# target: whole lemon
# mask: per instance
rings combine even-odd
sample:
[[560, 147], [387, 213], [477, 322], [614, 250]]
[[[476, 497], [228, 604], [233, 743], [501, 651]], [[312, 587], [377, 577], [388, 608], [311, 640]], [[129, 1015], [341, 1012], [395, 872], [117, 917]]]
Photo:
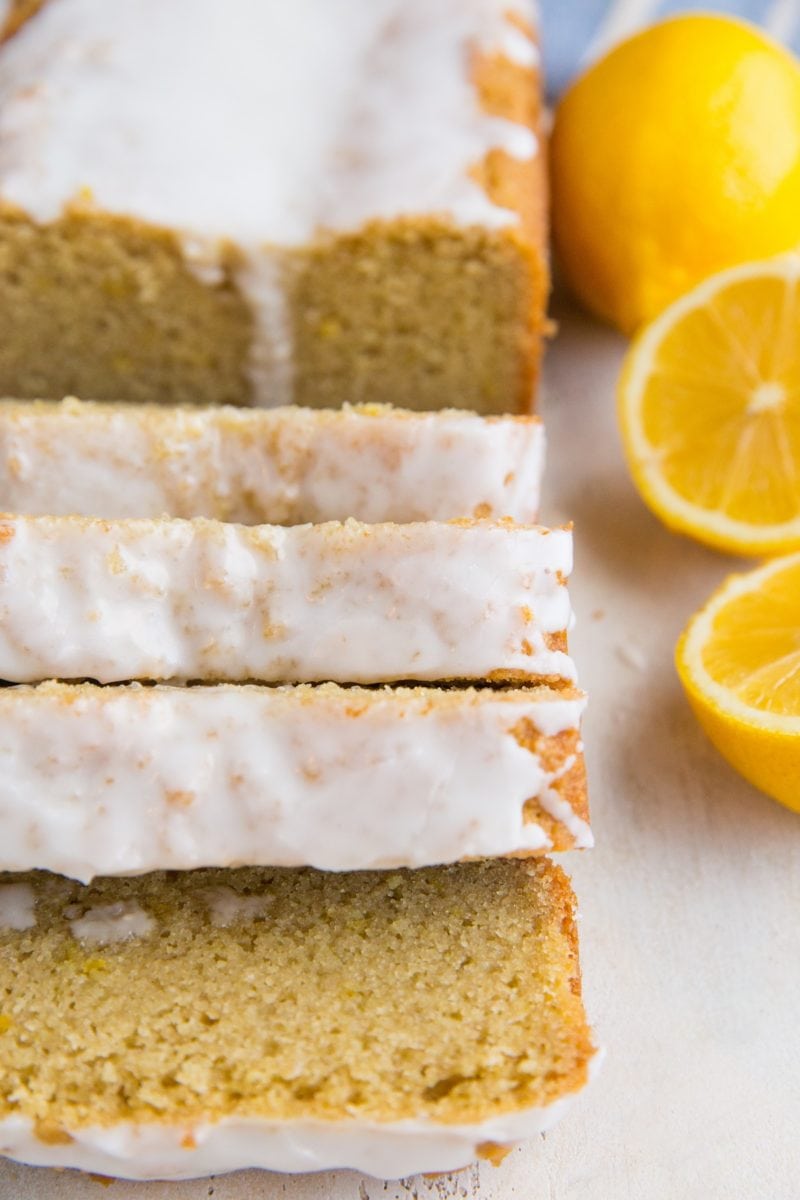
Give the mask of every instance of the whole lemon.
[[705, 277], [723, 268], [800, 247], [800, 65], [791, 55], [744, 21], [709, 14], [680, 16], [661, 22], [624, 41], [589, 69], [565, 94], [557, 109], [551, 144], [554, 235], [559, 262], [568, 283], [588, 308], [629, 334]]

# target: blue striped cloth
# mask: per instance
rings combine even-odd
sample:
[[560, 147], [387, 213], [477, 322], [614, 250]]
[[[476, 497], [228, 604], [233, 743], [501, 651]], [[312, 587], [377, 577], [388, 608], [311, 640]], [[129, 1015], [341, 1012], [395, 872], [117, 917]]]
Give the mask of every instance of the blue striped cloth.
[[726, 3], [716, 4], [693, 0], [562, 0], [540, 0], [542, 37], [549, 92], [557, 95], [589, 59], [638, 28], [674, 12], [718, 10], [731, 13], [760, 24], [770, 33], [800, 54], [800, 0], [730, 0]]

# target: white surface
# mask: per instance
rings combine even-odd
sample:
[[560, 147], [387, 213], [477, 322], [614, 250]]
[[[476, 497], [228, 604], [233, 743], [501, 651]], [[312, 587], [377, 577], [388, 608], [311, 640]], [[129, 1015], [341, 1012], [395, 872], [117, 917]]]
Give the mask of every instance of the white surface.
[[526, 524], [537, 520], [545, 441], [540, 421], [510, 416], [488, 418], [457, 411], [413, 413], [384, 407], [352, 407], [342, 410], [291, 408], [265, 410], [253, 409], [87, 404], [69, 398], [61, 403], [0, 401], [0, 511], [42, 515], [82, 515], [112, 519], [122, 517], [207, 517], [247, 524], [295, 524], [354, 518], [367, 522], [438, 520], [472, 517], [511, 517]]
[[[316, 867], [337, 870], [433, 865], [465, 858], [591, 845], [591, 831], [566, 799], [581, 778], [582, 763], [576, 748], [583, 698], [546, 690], [409, 689], [214, 687], [44, 686], [0, 689], [0, 870], [48, 869], [86, 881], [98, 874], [135, 874], [153, 870], [250, 864]], [[554, 829], [526, 817], [525, 805], [532, 798], [556, 822]], [[0, 927], [3, 919], [3, 897], [15, 894], [0, 887]]]
[[95, 1181], [10, 1165], [0, 1166], [0, 1200], [243, 1200], [621, 1200], [795, 1200], [800, 1192], [800, 819], [755, 792], [717, 757], [688, 711], [672, 666], [672, 647], [680, 627], [734, 563], [666, 532], [644, 509], [627, 479], [615, 433], [613, 387], [623, 342], [615, 336], [564, 314], [560, 339], [549, 352], [546, 373], [550, 458], [543, 514], [553, 522], [571, 515], [576, 521], [577, 566], [573, 589], [580, 620], [573, 639], [582, 681], [591, 693], [586, 729], [597, 850], [567, 857], [582, 900], [582, 951], [587, 1000], [608, 1057], [595, 1084], [544, 1142], [516, 1150], [498, 1170], [486, 1164], [451, 1177], [386, 1185], [348, 1173], [290, 1178], [251, 1174], [173, 1185], [113, 1184], [107, 1193]]
[[[536, 47], [509, 23], [508, 12], [531, 16], [528, 0], [293, 0], [114, 0], [52, 0], [3, 47], [0, 81], [0, 197], [42, 222], [55, 220], [73, 203], [171, 228], [180, 236], [186, 258], [202, 282], [214, 287], [230, 269], [251, 305], [256, 328], [249, 367], [257, 402], [278, 403], [291, 391], [292, 347], [279, 249], [309, 243], [322, 227], [351, 230], [373, 219], [448, 213], [456, 224], [495, 227], [518, 223], [518, 214], [494, 205], [471, 171], [493, 147], [525, 160], [538, 154], [537, 138], [528, 128], [483, 112], [471, 76], [471, 54], [501, 52], [530, 67]], [[236, 260], [223, 246], [225, 238], [237, 246]]]
[[0, 518], [0, 678], [9, 682], [92, 679], [104, 683], [145, 680], [373, 683], [398, 680], [484, 680], [495, 672], [555, 682], [575, 677], [569, 654], [551, 646], [551, 634], [563, 635], [572, 623], [566, 580], [572, 565], [571, 532], [489, 522], [362, 525], [354, 521], [318, 525], [249, 527], [201, 520], [138, 520], [109, 522], [79, 518], [15, 517]]

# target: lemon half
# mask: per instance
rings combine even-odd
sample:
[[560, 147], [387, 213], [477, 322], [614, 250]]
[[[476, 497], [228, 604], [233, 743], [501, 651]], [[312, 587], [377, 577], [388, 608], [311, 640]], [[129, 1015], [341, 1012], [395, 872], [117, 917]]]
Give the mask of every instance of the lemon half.
[[619, 414], [624, 446], [633, 477], [645, 501], [667, 525], [715, 547], [739, 554], [772, 555], [800, 548], [800, 256], [791, 255], [735, 268], [709, 279], [673, 305], [644, 331], [630, 349], [619, 384]]
[[794, 810], [800, 811], [800, 553], [776, 560], [749, 573], [730, 577], [691, 621], [678, 643], [676, 654], [678, 672], [693, 709], [712, 742], [734, 768], [758, 788]]

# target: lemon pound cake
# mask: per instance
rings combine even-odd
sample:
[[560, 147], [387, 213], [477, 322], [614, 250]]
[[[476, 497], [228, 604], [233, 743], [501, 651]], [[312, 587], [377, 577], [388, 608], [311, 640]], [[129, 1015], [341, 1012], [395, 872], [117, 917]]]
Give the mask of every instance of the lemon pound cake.
[[573, 895], [562, 871], [542, 859], [524, 863], [500, 860], [415, 871], [335, 874], [307, 870], [249, 869], [158, 874], [82, 885], [46, 873], [0, 877], [0, 1153], [29, 1163], [71, 1167], [128, 1178], [184, 1178], [251, 1167], [293, 1172], [347, 1166], [384, 1178], [458, 1168], [551, 1126], [586, 1081], [594, 1052], [581, 1001]]
[[309, 682], [321, 680], [362, 683], [402, 680], [572, 681], [575, 669], [566, 651], [570, 609], [566, 583], [572, 553], [571, 531], [484, 521], [366, 525], [354, 521], [289, 527], [235, 525], [203, 520], [101, 520], [0, 516], [0, 679], [16, 682], [60, 679]]
[[544, 164], [539, 139], [540, 107], [538, 61], [530, 0], [228, 0], [44, 0], [0, 46], [0, 395], [59, 396], [70, 393], [103, 400], [322, 405], [380, 399], [422, 410], [453, 402], [485, 412], [528, 409], [534, 392], [547, 289]]
[[575, 690], [521, 689], [341, 688], [335, 685], [165, 687], [46, 684], [0, 689], [0, 870], [46, 868], [88, 881], [95, 875], [132, 874], [158, 869], [238, 865], [306, 865], [335, 870], [429, 865], [472, 857], [535, 853], [591, 846], [580, 723], [585, 698]]
[[510, 517], [528, 523], [537, 520], [545, 436], [539, 418], [515, 416], [481, 418], [469, 412], [413, 413], [378, 405], [349, 407], [339, 410], [285, 408], [269, 410], [89, 404], [70, 399], [60, 403], [0, 401], [0, 511], [47, 515], [77, 514], [96, 517], [206, 517], [248, 524], [293, 524], [355, 518], [369, 522], [435, 520], [471, 517]]

